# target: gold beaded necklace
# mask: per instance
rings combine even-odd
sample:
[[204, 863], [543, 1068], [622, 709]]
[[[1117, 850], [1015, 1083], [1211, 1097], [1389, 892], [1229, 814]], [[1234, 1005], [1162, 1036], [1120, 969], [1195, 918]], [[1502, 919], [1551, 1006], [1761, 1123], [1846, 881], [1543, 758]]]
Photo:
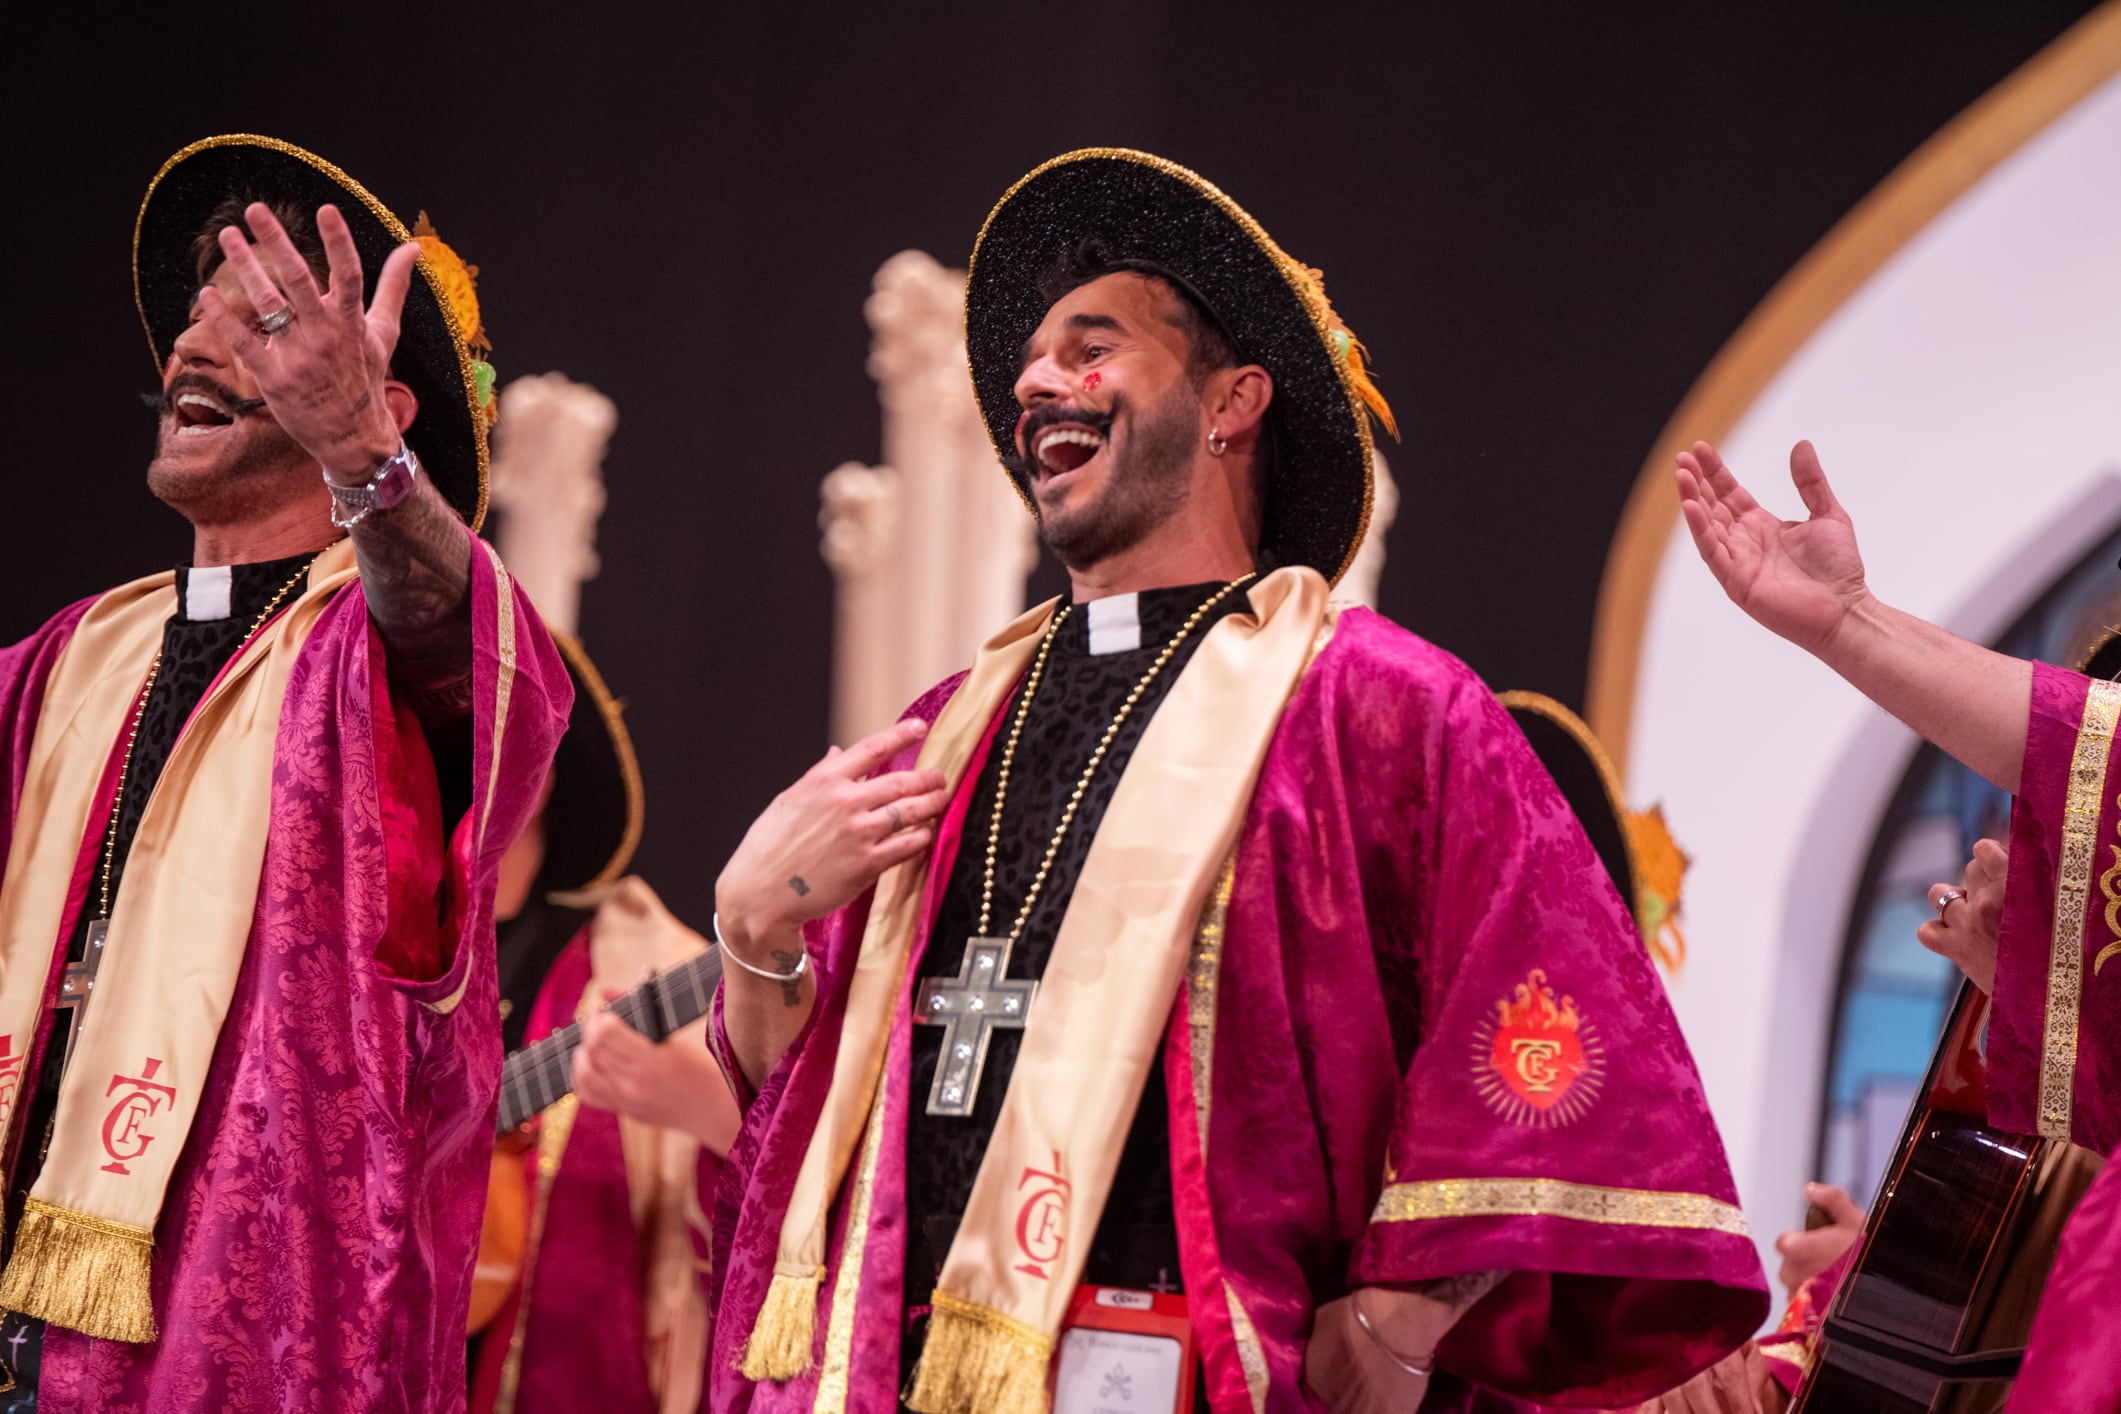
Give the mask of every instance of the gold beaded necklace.
[[970, 1116], [994, 1027], [1024, 1027], [1038, 986], [1036, 980], [1007, 980], [1009, 954], [1024, 932], [1054, 862], [1095, 774], [1132, 711], [1184, 642], [1218, 603], [1255, 576], [1250, 572], [1218, 589], [1187, 619], [1135, 685], [1104, 732], [1075, 785], [1008, 936], [1000, 939], [989, 934], [999, 840], [1014, 758], [1030, 706], [1042, 680], [1051, 647], [1073, 606], [1064, 607], [1054, 618], [1042, 640], [1004, 746], [985, 855], [979, 923], [955, 978], [926, 978], [916, 1002], [915, 1020], [944, 1026], [943, 1048], [925, 1108], [930, 1115]]
[[[1170, 640], [1126, 698], [1091, 755], [1071, 795], [1007, 940], [1012, 943], [1019, 940], [1083, 797], [1115, 737], [1145, 692], [1199, 623], [1220, 601], [1255, 575], [1249, 573], [1223, 586], [1194, 612]], [[1072, 606], [1062, 608], [1044, 638], [1004, 749], [985, 859], [980, 920], [976, 932], [983, 937], [988, 932], [999, 839], [1014, 755], [1051, 646]]]
[[[100, 906], [96, 922], [107, 924], [111, 910], [111, 888], [115, 850], [130, 769], [145, 708], [158, 676], [162, 654], [158, 648], [134, 708], [105, 840], [100, 873]], [[249, 627], [229, 661], [240, 656], [290, 591], [308, 575], [317, 556], [313, 556], [272, 598]], [[100, 937], [91, 942], [100, 945]]]

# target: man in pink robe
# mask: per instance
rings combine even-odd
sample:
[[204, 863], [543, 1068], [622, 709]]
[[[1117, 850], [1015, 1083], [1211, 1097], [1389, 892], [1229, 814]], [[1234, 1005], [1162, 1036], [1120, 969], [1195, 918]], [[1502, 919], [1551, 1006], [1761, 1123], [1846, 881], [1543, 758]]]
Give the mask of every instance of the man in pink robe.
[[507, 1300], [475, 1336], [471, 1406], [475, 1414], [542, 1414], [594, 1404], [610, 1414], [694, 1414], [703, 1403], [710, 1317], [706, 1279], [707, 1214], [738, 1119], [734, 1098], [704, 1043], [705, 1022], [692, 992], [670, 983], [665, 1022], [696, 1018], [653, 1043], [600, 1004], [636, 987], [644, 975], [698, 960], [705, 940], [674, 917], [644, 880], [626, 874], [645, 816], [642, 782], [620, 706], [578, 642], [554, 632], [575, 681], [575, 704], [555, 759], [546, 804], [503, 857], [496, 906], [502, 1037], [511, 1056], [579, 1021], [580, 1043], [571, 1056], [573, 1090], [522, 1127], [528, 1144], [503, 1143], [494, 1157], [494, 1183], [516, 1182], [527, 1203], [519, 1271]]
[[[1979, 845], [1964, 889], [1933, 889], [1940, 918], [1922, 928], [1923, 942], [1950, 957], [1994, 1000], [1987, 1045], [1989, 1121], [2007, 1130], [2069, 1140], [2111, 1155], [2121, 1140], [2121, 1006], [2102, 974], [2121, 948], [2121, 782], [2113, 746], [2121, 692], [2112, 682], [1996, 654], [1882, 603], [1869, 591], [1849, 516], [1833, 494], [1812, 445], [1799, 442], [1791, 457], [1792, 478], [1809, 516], [1787, 523], [1759, 505], [1707, 443], [1679, 456], [1678, 482], [1685, 519], [1705, 562], [1731, 599], [1762, 624], [1812, 653], [1912, 729], [2014, 797], [2009, 855], [1990, 841]], [[2121, 1409], [2121, 1338], [2111, 1317], [2121, 1265], [2121, 1169], [2107, 1164], [2065, 1229], [2009, 1407], [2029, 1411]]]
[[[474, 1370], [472, 1410], [525, 1414], [581, 1408], [586, 1399], [612, 1414], [690, 1414], [703, 1406], [710, 1321], [705, 1274], [710, 1247], [707, 1217], [738, 1116], [727, 1086], [705, 1049], [705, 1018], [653, 1044], [595, 1006], [647, 969], [666, 967], [698, 953], [702, 940], [670, 915], [643, 880], [623, 879], [563, 950], [539, 986], [522, 1034], [527, 1045], [581, 1019], [586, 1037], [576, 1057], [576, 1094], [544, 1112], [533, 1147], [518, 1159], [530, 1198], [530, 1240], [517, 1290], [490, 1325]], [[585, 1070], [594, 1032], [600, 1071]]]
[[[1325, 1405], [1341, 1410], [1628, 1404], [1673, 1387], [1734, 1349], [1767, 1315], [1766, 1293], [1700, 1084], [1634, 923], [1569, 809], [1494, 695], [1454, 658], [1373, 613], [1329, 608], [1271, 734], [1168, 1011], [1100, 1229], [1083, 1233], [1085, 1283], [1182, 1287], [1208, 1405], [1223, 1414]], [[951, 975], [980, 906], [983, 856], [1000, 934], [1048, 869], [1059, 879], [1024, 931], [1028, 951], [1058, 924], [1089, 845], [1047, 837], [1079, 805], [1099, 840], [1163, 719], [1098, 736], [1121, 701], [1168, 713], [1211, 651], [1188, 633], [1204, 619], [1248, 631], [1288, 587], [1336, 574], [1360, 535], [1370, 467], [1360, 349], [1301, 271], [1199, 179], [1143, 154], [1099, 152], [1060, 158], [1013, 190], [981, 239], [968, 330], [989, 427], [1073, 582], [1072, 604], [1035, 667], [993, 710], [954, 779], [917, 767], [921, 723], [945, 722], [982, 671], [944, 683], [909, 708], [907, 725], [826, 760], [764, 815], [719, 881], [725, 970], [717, 1044], [750, 1103], [718, 1211], [716, 1410], [894, 1409], [912, 1343], [934, 1329], [925, 1298], [956, 1219], [937, 1160], [969, 1151], [932, 1097], [950, 1099], [912, 1010], [913, 984]], [[932, 860], [885, 1046], [870, 1157], [833, 1203], [812, 1347], [793, 1374], [749, 1378], [764, 1314], [804, 1272], [775, 1253], [845, 1047], [876, 875], [908, 858]], [[1079, 184], [1013, 227], [1004, 217], [1048, 176]], [[1015, 1240], [1033, 1266], [1052, 1255], [1051, 1229], [1027, 1208]], [[990, 641], [982, 661], [1046, 619], [1050, 605]], [[1132, 688], [1163, 651], [1177, 676]], [[1069, 794], [1084, 759], [1119, 762]], [[1033, 281], [1058, 254], [1064, 292]], [[1286, 567], [1238, 594], [1262, 564]]]
[[[496, 862], [535, 802], [570, 701], [566, 672], [529, 603], [465, 523], [484, 510], [484, 413], [467, 341], [479, 331], [468, 276], [438, 239], [424, 248], [335, 167], [273, 141], [238, 137], [197, 144], [164, 168], [143, 211], [135, 275], [166, 389], [150, 486], [195, 526], [194, 566], [120, 589], [169, 614], [151, 690], [140, 692], [129, 733], [64, 748], [110, 758], [57, 939], [9, 940], [53, 955], [36, 1041], [14, 1064], [7, 1155], [10, 1234], [43, 1156], [39, 1139], [66, 1054], [60, 973], [84, 920], [109, 910], [88, 886], [100, 857], [106, 895], [127, 887], [123, 847], [157, 769], [188, 741], [192, 704], [324, 565], [359, 568], [323, 598], [278, 701], [261, 880], [207, 1074], [151, 1237], [152, 1340], [101, 1339], [9, 1313], [9, 1399], [22, 1409], [451, 1410], [464, 1402], [463, 1321], [482, 1200], [499, 1066], [491, 914]], [[76, 631], [101, 599], [75, 604], [0, 658], [0, 858], [15, 856], [47, 823], [18, 812], [48, 721], [46, 689], [81, 650]], [[149, 920], [126, 943], [169, 955], [198, 943]], [[151, 669], [128, 661], [110, 665], [132, 685]], [[218, 834], [229, 821], [199, 818], [178, 828]], [[41, 1329], [41, 1370], [18, 1363]], [[188, 992], [164, 1005], [201, 1009]]]

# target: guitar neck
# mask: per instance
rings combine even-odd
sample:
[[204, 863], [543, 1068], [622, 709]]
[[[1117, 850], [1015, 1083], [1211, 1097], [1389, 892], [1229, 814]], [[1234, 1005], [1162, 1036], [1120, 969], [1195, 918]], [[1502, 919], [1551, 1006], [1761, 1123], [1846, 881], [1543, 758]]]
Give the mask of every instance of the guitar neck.
[[[718, 946], [656, 976], [609, 1004], [607, 1008], [632, 1028], [655, 1042], [706, 1014], [723, 969]], [[510, 1057], [505, 1064], [500, 1089], [496, 1132], [504, 1134], [572, 1092], [572, 1061], [581, 1038], [580, 1023], [569, 1023]]]

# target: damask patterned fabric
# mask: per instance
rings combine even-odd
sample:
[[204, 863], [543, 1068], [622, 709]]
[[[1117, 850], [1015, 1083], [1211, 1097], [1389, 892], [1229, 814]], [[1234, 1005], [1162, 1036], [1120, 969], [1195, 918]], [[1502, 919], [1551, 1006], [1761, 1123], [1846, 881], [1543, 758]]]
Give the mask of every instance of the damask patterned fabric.
[[[416, 718], [390, 691], [383, 652], [357, 585], [339, 592], [305, 643], [286, 690], [274, 768], [271, 826], [253, 927], [202, 1105], [180, 1159], [156, 1230], [151, 1289], [162, 1338], [143, 1344], [91, 1340], [58, 1327], [47, 1331], [42, 1370], [44, 1408], [139, 1411], [442, 1410], [461, 1408], [465, 1387], [462, 1329], [481, 1210], [500, 1060], [490, 922], [494, 874], [500, 855], [532, 809], [572, 696], [564, 666], [530, 606], [483, 549], [473, 549], [473, 808], [444, 845], [441, 800]], [[46, 675], [79, 609], [0, 659], [0, 761], [9, 828]], [[441, 967], [433, 976], [396, 975], [378, 958], [426, 955], [430, 938]]]
[[[149, 798], [181, 730], [211, 684], [240, 647], [250, 625], [281, 590], [316, 557], [308, 554], [231, 568], [229, 613], [224, 617], [194, 621], [185, 612], [187, 569], [177, 570], [176, 610], [166, 625], [155, 683], [140, 713], [111, 852], [109, 894], [113, 906], [119, 896], [126, 860]], [[7, 1230], [10, 1234], [41, 1168], [42, 1146], [55, 1112], [67, 1057], [63, 1032], [47, 1044], [23, 1132], [39, 1139], [14, 1163], [6, 1195]], [[12, 1312], [0, 1319], [0, 1366], [15, 1377], [18, 1389], [7, 1394], [22, 1411], [33, 1407], [44, 1323]], [[86, 955], [88, 925], [101, 914], [101, 868], [90, 882], [91, 894], [72, 929], [67, 962], [78, 963]], [[0, 1414], [16, 1414], [15, 1407], [0, 1399]]]
[[[1163, 1048], [1172, 1191], [1182, 1270], [1210, 1406], [1222, 1414], [1306, 1408], [1301, 1369], [1316, 1308], [1360, 1284], [1406, 1285], [1488, 1269], [1513, 1273], [1469, 1311], [1441, 1349], [1429, 1410], [1508, 1408], [1508, 1400], [1619, 1408], [1674, 1388], [1738, 1347], [1768, 1314], [1766, 1287], [1699, 1081], [1638, 931], [1567, 805], [1494, 695], [1454, 658], [1365, 610], [1345, 610], [1283, 712], [1241, 828], [1221, 928], [1204, 928]], [[821, 1019], [761, 1087], [730, 1156], [716, 1216], [719, 1297], [713, 1404], [719, 1414], [882, 1414], [898, 1402], [901, 1323], [858, 1321], [843, 1363], [781, 1382], [743, 1380], [737, 1364], [771, 1284], [781, 1220], [832, 1076], [847, 982], [868, 916], [865, 897], [812, 931]], [[900, 1300], [909, 1176], [903, 1112], [915, 1107], [909, 1075], [886, 1064], [887, 1100], [854, 1293], [866, 1315]], [[845, 1192], [835, 1210], [828, 1262], [851, 1237]], [[932, 721], [956, 683], [924, 696], [912, 712]], [[837, 1289], [821, 1293], [819, 1341], [830, 1328]]]
[[2121, 892], [2121, 874], [2110, 868], [2121, 845], [2121, 761], [2115, 760], [2121, 689], [2049, 665], [2035, 664], [2019, 796], [2013, 804], [2009, 861], [1987, 1045], [1989, 1121], [2011, 1131], [2065, 1136], [2109, 1158], [2065, 1228], [2010, 1407], [2014, 1409], [2121, 1409], [2121, 1337], [2109, 1315], [2121, 1264], [2121, 1091], [2121, 994], [2116, 991], [2121, 937], [2109, 922]]

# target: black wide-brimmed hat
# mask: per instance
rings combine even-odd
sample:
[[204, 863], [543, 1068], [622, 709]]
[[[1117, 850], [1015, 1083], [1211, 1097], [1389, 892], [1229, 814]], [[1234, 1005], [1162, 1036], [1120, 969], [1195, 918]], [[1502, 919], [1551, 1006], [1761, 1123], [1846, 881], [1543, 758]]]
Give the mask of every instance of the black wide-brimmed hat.
[[2121, 677], [2121, 629], [2108, 629], [2089, 647], [2079, 665], [2079, 671], [2096, 680], [2113, 680]]
[[487, 503], [488, 431], [495, 410], [492, 369], [478, 358], [487, 348], [474, 287], [475, 272], [421, 221], [411, 230], [368, 191], [334, 165], [298, 147], [267, 136], [236, 134], [206, 138], [175, 153], [151, 181], [136, 221], [133, 262], [136, 297], [158, 373], [188, 321], [198, 286], [193, 243], [227, 198], [291, 202], [310, 214], [326, 203], [338, 205], [361, 253], [366, 289], [371, 296], [387, 256], [407, 240], [419, 239], [423, 251], [406, 299], [391, 370], [418, 398], [419, 412], [406, 437], [435, 485], [474, 529], [482, 522]]
[[1586, 724], [1562, 703], [1538, 693], [1511, 691], [1497, 694], [1577, 818], [1624, 902], [1640, 923], [1639, 870], [1627, 821], [1628, 813], [1614, 766]]
[[1243, 360], [1265, 367], [1276, 383], [1269, 416], [1276, 449], [1262, 527], [1262, 555], [1278, 565], [1305, 564], [1336, 581], [1351, 561], [1366, 531], [1372, 498], [1370, 415], [1395, 433], [1388, 408], [1367, 375], [1363, 346], [1332, 311], [1318, 272], [1289, 257], [1243, 209], [1213, 185], [1186, 168], [1144, 152], [1095, 147], [1065, 154], [1035, 169], [1003, 195], [978, 236], [968, 273], [965, 333], [975, 390], [991, 439], [1027, 505], [1037, 512], [1013, 439], [1021, 411], [1014, 392], [1024, 346], [1052, 304], [1040, 291], [1041, 277], [1085, 237], [1096, 237], [1114, 261], [1150, 261], [1177, 276], [1220, 322]]
[[635, 752], [618, 703], [578, 639], [555, 628], [551, 631], [574, 685], [574, 699], [565, 733], [554, 755], [551, 792], [544, 809], [545, 854], [538, 885], [548, 893], [576, 893], [609, 884], [621, 876], [638, 846], [643, 822], [644, 794]]

